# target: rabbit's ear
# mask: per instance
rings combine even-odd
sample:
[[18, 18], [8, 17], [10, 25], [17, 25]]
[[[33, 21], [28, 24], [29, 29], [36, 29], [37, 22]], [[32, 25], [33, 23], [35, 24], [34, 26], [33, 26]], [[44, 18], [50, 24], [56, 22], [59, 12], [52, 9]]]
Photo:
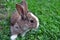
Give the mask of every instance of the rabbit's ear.
[[26, 18], [26, 14], [28, 13], [25, 13], [24, 6], [20, 4], [16, 4], [16, 8], [18, 12], [21, 16], [22, 19], [25, 19]]
[[24, 13], [27, 13], [28, 9], [28, 8], [27, 4], [25, 0], [22, 0], [21, 4], [24, 8]]
[[22, 3], [24, 4], [16, 4], [16, 8], [19, 14], [22, 15], [22, 16], [27, 14], [27, 11], [26, 4]]
[[23, 6], [19, 4], [16, 4], [16, 8], [18, 12], [20, 15], [24, 14]]

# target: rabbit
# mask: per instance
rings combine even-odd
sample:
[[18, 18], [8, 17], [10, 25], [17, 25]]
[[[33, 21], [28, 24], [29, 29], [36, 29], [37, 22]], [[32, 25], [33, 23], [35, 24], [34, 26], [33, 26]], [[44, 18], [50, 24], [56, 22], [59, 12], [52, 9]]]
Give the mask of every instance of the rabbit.
[[20, 34], [23, 36], [27, 33], [25, 32], [27, 32], [32, 29], [37, 29], [39, 26], [39, 20], [38, 19], [32, 12], [28, 11], [28, 9], [27, 4], [25, 0], [21, 0], [23, 1], [19, 4], [16, 4], [16, 11], [12, 14], [11, 19], [11, 27], [10, 25], [11, 31], [11, 38], [10, 36], [11, 40], [16, 40], [16, 39], [19, 33]]

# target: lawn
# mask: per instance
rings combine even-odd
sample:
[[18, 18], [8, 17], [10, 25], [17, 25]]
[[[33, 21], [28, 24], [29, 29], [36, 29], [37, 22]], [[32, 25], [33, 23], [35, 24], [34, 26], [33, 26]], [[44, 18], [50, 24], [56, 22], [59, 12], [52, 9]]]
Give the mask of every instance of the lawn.
[[[40, 24], [38, 30], [36, 31], [31, 30], [28, 32], [27, 33], [25, 36], [25, 37], [22, 38], [20, 35], [18, 36], [17, 40], [60, 40], [60, 0], [26, 0], [27, 4], [28, 2], [28, 7], [29, 11], [33, 12], [35, 16], [36, 15], [39, 19]], [[5, 7], [3, 8], [7, 11], [5, 12], [4, 12], [1, 8], [0, 6], [0, 10], [0, 40], [10, 40], [10, 34], [11, 36], [10, 31], [10, 19], [12, 12], [16, 9], [15, 6], [16, 3], [20, 3], [22, 1], [20, 0], [6, 0], [8, 1], [4, 0], [1, 0], [0, 3], [1, 6], [2, 3]], [[7, 14], [7, 15], [6, 17], [5, 13]], [[2, 11], [3, 11], [3, 12], [2, 13]]]

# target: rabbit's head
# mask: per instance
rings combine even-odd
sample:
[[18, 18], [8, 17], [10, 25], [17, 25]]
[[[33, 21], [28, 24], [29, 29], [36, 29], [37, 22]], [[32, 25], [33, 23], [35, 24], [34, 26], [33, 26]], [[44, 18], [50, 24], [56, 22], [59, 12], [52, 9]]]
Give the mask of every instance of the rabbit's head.
[[[18, 32], [20, 32], [21, 33], [30, 29], [34, 29], [38, 28], [39, 24], [39, 20], [38, 19], [33, 13], [28, 11], [28, 9], [27, 5], [25, 1], [24, 1], [20, 4], [16, 4], [16, 8], [18, 13], [17, 14], [19, 15], [14, 15], [18, 17], [14, 20], [17, 20], [13, 23], [11, 24], [14, 24], [12, 28]], [[14, 21], [13, 19], [15, 18], [11, 19]]]

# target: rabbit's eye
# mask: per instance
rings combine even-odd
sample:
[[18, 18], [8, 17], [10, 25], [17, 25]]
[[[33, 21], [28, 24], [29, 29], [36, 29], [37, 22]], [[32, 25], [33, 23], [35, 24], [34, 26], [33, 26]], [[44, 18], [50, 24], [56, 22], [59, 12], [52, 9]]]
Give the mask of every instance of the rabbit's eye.
[[20, 26], [15, 26], [15, 29], [18, 29], [19, 27]]
[[32, 20], [29, 21], [32, 23], [34, 23], [34, 21]]
[[18, 29], [18, 27], [14, 27], [17, 29]]

